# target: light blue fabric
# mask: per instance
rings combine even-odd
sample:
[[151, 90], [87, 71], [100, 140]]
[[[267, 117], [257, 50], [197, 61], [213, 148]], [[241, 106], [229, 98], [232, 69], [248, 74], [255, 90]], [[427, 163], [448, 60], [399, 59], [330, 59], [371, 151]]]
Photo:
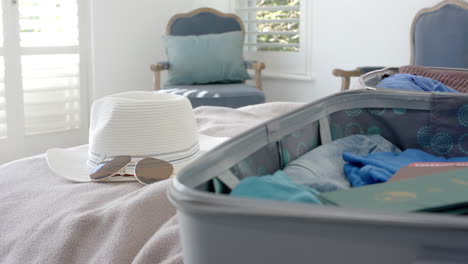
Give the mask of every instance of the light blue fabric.
[[405, 90], [415, 91], [438, 92], [453, 92], [458, 93], [458, 91], [454, 90], [435, 80], [425, 77], [408, 74], [394, 74], [382, 80], [378, 83], [377, 87], [382, 88], [387, 88]]
[[287, 201], [307, 203], [322, 204], [315, 196], [320, 193], [311, 188], [301, 185], [296, 184], [290, 180], [286, 174], [280, 170], [271, 175], [267, 175], [259, 177], [255, 176], [245, 178], [231, 191], [230, 195], [240, 197], [264, 199], [282, 201]]
[[371, 184], [385, 182], [401, 168], [415, 162], [468, 162], [468, 157], [457, 157], [448, 159], [432, 155], [417, 149], [408, 149], [400, 153], [385, 152], [381, 153], [372, 153], [364, 156], [351, 153], [343, 153], [343, 158], [347, 163], [344, 167], [345, 174], [352, 186], [355, 187]]
[[264, 93], [253, 86], [242, 83], [238, 83], [236, 84], [214, 84], [202, 85], [180, 86], [167, 87], [157, 92], [164, 93], [178, 94], [186, 96], [190, 101], [193, 108], [205, 105], [236, 108], [249, 105], [264, 103], [265, 99]]
[[318, 147], [305, 154], [289, 164], [285, 167], [284, 171], [295, 183], [308, 186], [322, 192], [326, 192], [349, 188], [350, 184], [345, 175], [343, 169], [345, 162], [342, 157], [343, 152], [351, 152], [357, 155], [366, 155], [370, 153], [381, 152], [400, 152], [399, 149], [380, 135], [373, 135], [369, 136], [363, 135], [352, 135]]
[[210, 34], [195, 36], [165, 36], [164, 39], [169, 63], [168, 76], [166, 86], [175, 85], [202, 84], [207, 83], [233, 81], [242, 81], [249, 78], [244, 62], [242, 53], [243, 35], [242, 31], [234, 31], [232, 32], [217, 34]]

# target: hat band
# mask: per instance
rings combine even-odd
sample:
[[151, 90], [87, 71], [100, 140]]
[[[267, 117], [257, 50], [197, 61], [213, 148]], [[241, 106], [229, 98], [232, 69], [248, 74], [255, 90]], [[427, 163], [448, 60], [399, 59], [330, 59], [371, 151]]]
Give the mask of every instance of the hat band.
[[[189, 148], [185, 150], [174, 152], [164, 153], [160, 154], [138, 155], [129, 155], [137, 158], [150, 158], [148, 157], [160, 159], [168, 162], [174, 165], [187, 161], [196, 156], [200, 149], [198, 141], [194, 145]], [[89, 151], [88, 156], [87, 165], [91, 167], [95, 167], [104, 160], [113, 156], [121, 156], [119, 155], [109, 155], [90, 152]], [[120, 155], [126, 155], [125, 153]]]

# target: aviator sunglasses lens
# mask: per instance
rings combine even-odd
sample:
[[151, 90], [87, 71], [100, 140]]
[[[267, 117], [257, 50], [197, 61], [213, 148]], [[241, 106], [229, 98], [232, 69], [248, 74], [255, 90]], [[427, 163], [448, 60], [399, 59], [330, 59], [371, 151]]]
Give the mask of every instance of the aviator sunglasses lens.
[[173, 174], [174, 168], [170, 163], [165, 161], [153, 158], [146, 158], [139, 161], [138, 162], [135, 168], [135, 176], [137, 180], [144, 184], [150, 184], [162, 180], [167, 179]]
[[100, 181], [108, 178], [111, 177], [117, 173], [122, 169], [128, 164], [129, 164], [131, 160], [131, 156], [117, 156], [105, 160], [97, 165], [90, 174], [89, 176], [91, 180]]

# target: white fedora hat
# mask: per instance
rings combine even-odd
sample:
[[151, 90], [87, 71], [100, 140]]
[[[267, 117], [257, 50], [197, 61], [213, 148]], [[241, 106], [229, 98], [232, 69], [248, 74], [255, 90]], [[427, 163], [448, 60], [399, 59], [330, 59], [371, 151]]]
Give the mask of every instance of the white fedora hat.
[[[175, 173], [198, 157], [201, 153], [205, 152], [226, 140], [228, 138], [210, 137], [198, 133], [194, 116], [190, 102], [186, 97], [178, 95], [150, 92], [127, 92], [104, 97], [94, 102], [91, 109], [89, 136], [89, 146], [72, 149], [50, 149], [46, 152], [49, 168], [58, 175], [75, 182], [90, 182], [89, 174], [101, 162], [110, 157], [118, 156], [151, 157], [167, 161], [173, 165]], [[116, 176], [108, 179], [108, 181], [135, 181], [135, 177]]]

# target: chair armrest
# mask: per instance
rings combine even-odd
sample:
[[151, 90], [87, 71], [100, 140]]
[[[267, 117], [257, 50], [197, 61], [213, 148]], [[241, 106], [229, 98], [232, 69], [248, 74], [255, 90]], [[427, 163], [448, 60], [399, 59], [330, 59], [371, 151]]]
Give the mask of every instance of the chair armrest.
[[341, 91], [344, 91], [349, 89], [350, 83], [350, 77], [358, 77], [371, 71], [378, 70], [383, 68], [385, 67], [377, 66], [373, 67], [375, 66], [370, 67], [366, 66], [367, 67], [357, 67], [356, 69], [352, 70], [333, 69], [332, 72], [333, 75], [342, 78]]
[[341, 77], [356, 77], [361, 75], [362, 73], [360, 69], [359, 68], [355, 68], [357, 69], [351, 70], [333, 69], [332, 73], [334, 76]]
[[342, 81], [341, 82], [341, 91], [344, 91], [349, 89], [350, 83], [350, 77], [356, 77], [361, 75], [362, 73], [360, 69], [359, 68], [355, 68], [357, 69], [351, 70], [333, 69], [332, 72], [333, 75], [339, 77], [341, 77]]
[[261, 70], [265, 69], [265, 64], [260, 62], [254, 61], [246, 61], [244, 62], [247, 69]]
[[159, 62], [156, 64], [152, 64], [150, 67], [151, 71], [155, 72], [154, 73], [154, 81], [153, 79], [154, 86], [154, 90], [160, 90], [161, 84], [161, 76], [160, 72], [164, 70], [168, 70], [169, 68], [169, 63], [167, 62]]
[[157, 71], [168, 70], [169, 68], [169, 63], [167, 62], [159, 62], [156, 64], [152, 64], [150, 67], [151, 70], [153, 71]]
[[256, 88], [260, 90], [261, 92], [262, 88], [262, 83], [261, 72], [264, 68], [265, 70], [265, 64], [260, 62], [254, 61], [245, 61], [245, 65], [247, 69], [253, 69], [255, 72], [255, 78]]

